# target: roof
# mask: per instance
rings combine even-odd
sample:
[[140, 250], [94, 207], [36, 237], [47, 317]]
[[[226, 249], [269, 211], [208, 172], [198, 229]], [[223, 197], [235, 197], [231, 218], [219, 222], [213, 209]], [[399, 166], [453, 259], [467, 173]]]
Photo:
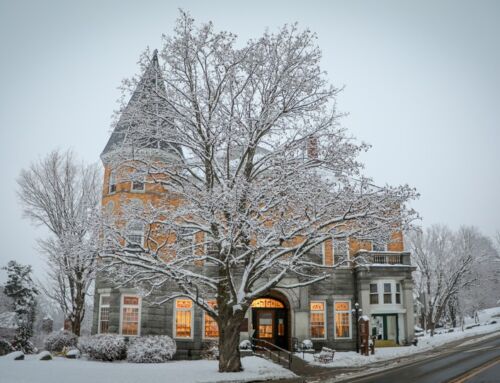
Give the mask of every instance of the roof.
[[165, 140], [174, 132], [174, 128], [166, 122], [164, 118], [167, 106], [165, 102], [166, 90], [161, 74], [161, 70], [158, 59], [158, 53], [155, 49], [148, 66], [144, 72], [125, 108], [124, 108], [116, 125], [101, 155], [101, 158], [107, 154], [117, 149], [126, 148], [142, 149], [147, 148], [158, 149], [176, 154], [177, 155], [183, 155], [180, 147]]

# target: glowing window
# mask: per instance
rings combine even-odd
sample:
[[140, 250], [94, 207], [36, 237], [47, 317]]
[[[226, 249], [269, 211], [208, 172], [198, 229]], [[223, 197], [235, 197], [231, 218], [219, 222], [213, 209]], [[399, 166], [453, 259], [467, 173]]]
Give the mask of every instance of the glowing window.
[[[204, 337], [207, 338], [218, 338], [219, 334], [219, 331], [217, 322], [206, 312], [204, 312]], [[212, 307], [215, 307], [216, 303], [215, 299], [214, 300], [208, 301], [208, 305]]]
[[192, 338], [193, 307], [193, 302], [189, 299], [175, 299], [175, 338]]
[[325, 307], [326, 305], [324, 301], [312, 301], [310, 304], [310, 326], [311, 338], [316, 339], [326, 339], [325, 322]]
[[252, 303], [252, 308], [285, 308], [284, 304], [281, 302], [277, 300], [269, 298], [258, 298], [260, 299], [255, 299]]
[[335, 311], [335, 338], [351, 338], [351, 320], [350, 301], [336, 301], [334, 305]]

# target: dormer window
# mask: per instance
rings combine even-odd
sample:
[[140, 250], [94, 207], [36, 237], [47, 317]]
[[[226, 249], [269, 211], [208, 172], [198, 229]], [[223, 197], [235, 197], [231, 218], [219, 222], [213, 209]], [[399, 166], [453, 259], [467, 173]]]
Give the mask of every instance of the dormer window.
[[145, 191], [145, 187], [144, 176], [141, 176], [135, 175], [134, 178], [131, 183], [131, 191], [134, 192], [143, 192]]
[[109, 194], [115, 193], [116, 191], [116, 174], [114, 170], [110, 172], [109, 181], [109, 191], [108, 189]]

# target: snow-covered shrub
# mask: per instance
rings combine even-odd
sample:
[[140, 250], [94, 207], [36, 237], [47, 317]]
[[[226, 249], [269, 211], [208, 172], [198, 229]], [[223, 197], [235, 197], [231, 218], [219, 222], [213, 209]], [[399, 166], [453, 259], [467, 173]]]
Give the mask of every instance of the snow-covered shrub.
[[313, 347], [313, 342], [311, 340], [307, 339], [306, 339], [304, 340], [303, 340], [301, 345], [303, 350], [311, 350]]
[[216, 341], [211, 341], [203, 344], [203, 347], [201, 353], [201, 357], [202, 359], [213, 360], [217, 359], [219, 356], [219, 351], [218, 342]]
[[250, 340], [243, 340], [240, 344], [239, 346], [240, 350], [250, 350], [252, 347], [252, 342], [251, 344]]
[[8, 340], [0, 339], [0, 356], [2, 356], [10, 353], [14, 351], [14, 349], [10, 342], [6, 341]]
[[80, 357], [80, 351], [77, 349], [71, 349], [65, 354], [66, 358], [73, 359], [81, 358]]
[[72, 348], [76, 347], [78, 341], [78, 337], [74, 334], [68, 331], [58, 331], [60, 332], [55, 332], [49, 335], [46, 339], [44, 343], [45, 349], [51, 352], [62, 352], [64, 348]]
[[176, 344], [174, 340], [168, 336], [144, 336], [133, 339], [130, 343], [127, 352], [127, 361], [135, 363], [161, 363], [172, 359], [176, 351]]
[[99, 334], [86, 337], [81, 337], [78, 342], [78, 348], [82, 354], [86, 354], [91, 359], [106, 361], [122, 360], [126, 357], [127, 349], [125, 339], [123, 336], [112, 334]]
[[52, 356], [50, 352], [48, 351], [41, 351], [37, 356], [38, 360], [44, 361], [51, 360], [52, 360]]

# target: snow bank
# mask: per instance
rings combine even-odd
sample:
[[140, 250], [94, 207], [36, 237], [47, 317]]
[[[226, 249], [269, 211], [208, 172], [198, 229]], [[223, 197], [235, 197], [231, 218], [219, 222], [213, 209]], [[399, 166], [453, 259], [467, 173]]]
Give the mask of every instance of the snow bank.
[[442, 345], [462, 339], [466, 337], [494, 332], [500, 331], [500, 324], [478, 326], [469, 330], [462, 331], [459, 329], [454, 329], [454, 332], [448, 333], [438, 334], [433, 337], [429, 335], [419, 338], [418, 346], [394, 347], [390, 347], [376, 348], [375, 355], [363, 356], [355, 352], [336, 352], [333, 361], [327, 364], [321, 364], [314, 362], [312, 354], [307, 354], [297, 353], [296, 355], [300, 357], [314, 365], [320, 365], [323, 367], [355, 367], [362, 366], [377, 362], [389, 360], [431, 350]]
[[276, 364], [258, 357], [246, 357], [241, 359], [245, 371], [238, 373], [218, 373], [218, 361], [199, 360], [195, 361], [171, 361], [167, 363], [153, 364], [138, 364], [123, 362], [102, 362], [79, 359], [56, 358], [50, 363], [40, 363], [35, 356], [27, 355], [25, 362], [16, 362], [6, 357], [0, 357], [0, 370], [2, 374], [1, 381], [21, 383], [66, 383], [70, 381], [74, 383], [107, 383], [111, 382], [130, 383], [144, 382], [153, 383], [178, 382], [187, 383], [198, 383], [238, 381], [242, 382], [249, 381], [292, 378], [296, 376], [293, 373]]

